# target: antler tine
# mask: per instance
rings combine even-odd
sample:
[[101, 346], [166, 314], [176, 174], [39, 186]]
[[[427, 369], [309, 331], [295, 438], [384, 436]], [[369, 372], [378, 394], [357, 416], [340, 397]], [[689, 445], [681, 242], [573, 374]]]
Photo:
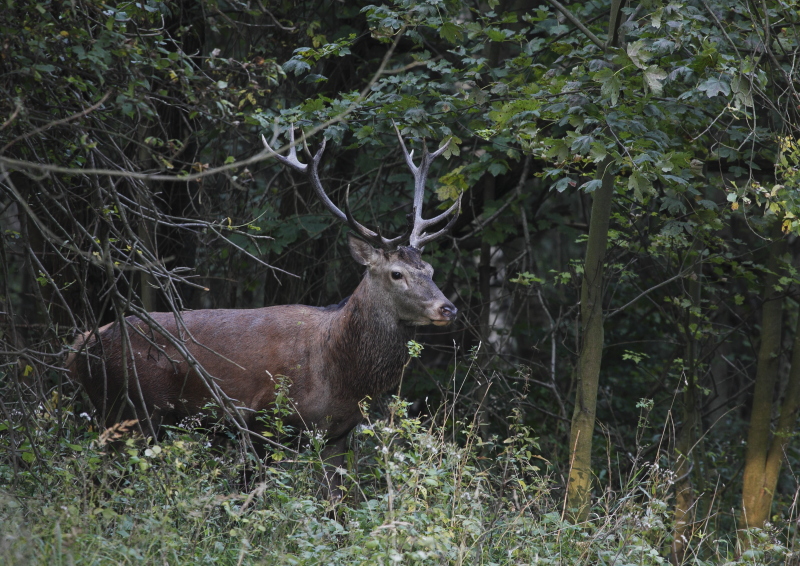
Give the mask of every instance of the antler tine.
[[409, 153], [403, 140], [402, 135], [397, 125], [393, 122], [394, 127], [403, 152], [405, 160], [414, 177], [414, 197], [413, 201], [414, 219], [409, 241], [411, 246], [421, 250], [424, 245], [445, 234], [454, 223], [457, 213], [443, 229], [433, 234], [424, 234], [425, 229], [441, 221], [449, 215], [460, 209], [461, 195], [457, 200], [447, 211], [433, 218], [426, 220], [422, 218], [422, 209], [424, 200], [425, 186], [429, 168], [432, 162], [447, 149], [452, 138], [447, 141], [444, 145], [432, 153], [428, 151], [427, 145], [423, 139], [422, 157], [419, 167], [415, 166], [413, 162], [413, 151]]
[[315, 192], [326, 208], [340, 220], [347, 222], [347, 216], [330, 200], [322, 186], [318, 170], [319, 165], [326, 146], [326, 141], [324, 137], [321, 143], [320, 148], [312, 157], [303, 138], [305, 150], [310, 160], [310, 164], [303, 164], [297, 159], [294, 131], [293, 126], [290, 130], [290, 148], [288, 157], [282, 156], [276, 152], [271, 148], [262, 133], [262, 141], [266, 149], [280, 162], [291, 167], [297, 171], [307, 175], [312, 186]]
[[407, 165], [416, 178], [416, 176], [418, 169], [413, 162], [413, 149], [410, 154], [407, 149], [401, 133], [395, 122], [392, 119], [392, 123], [397, 135]]
[[413, 220], [408, 223], [405, 231], [399, 235], [391, 239], [387, 239], [379, 235], [387, 249], [392, 249], [396, 248], [399, 244], [405, 240], [410, 236], [413, 226]]
[[349, 195], [350, 185], [348, 184], [346, 188], [345, 203], [345, 213], [347, 222], [354, 231], [360, 236], [371, 243], [375, 243], [376, 239], [378, 238], [378, 234], [358, 223], [353, 216], [349, 203]]
[[[291, 167], [301, 173], [306, 173], [308, 165], [300, 162], [297, 157], [294, 132], [294, 128], [290, 128], [290, 139], [289, 156], [285, 157], [279, 154], [270, 147], [263, 134], [262, 135], [262, 141], [266, 150], [282, 163]], [[320, 150], [317, 152], [320, 159], [324, 150], [326, 141], [323, 137], [323, 141]], [[306, 145], [306, 154], [313, 160]]]
[[426, 227], [434, 224], [444, 219], [448, 215], [453, 213], [447, 224], [440, 230], [432, 234], [425, 234], [418, 238], [415, 244], [410, 244], [418, 249], [422, 249], [426, 244], [431, 242], [446, 234], [451, 229], [458, 217], [460, 210], [461, 199], [464, 193], [458, 196], [456, 201], [448, 210], [432, 219], [426, 221]]
[[402, 234], [394, 238], [388, 239], [384, 237], [378, 232], [372, 231], [356, 221], [352, 214], [349, 204], [349, 184], [346, 191], [345, 206], [345, 212], [341, 211], [330, 199], [322, 186], [318, 169], [326, 144], [324, 137], [318, 152], [312, 156], [309, 150], [304, 135], [303, 140], [304, 150], [309, 160], [308, 164], [301, 163], [297, 157], [294, 127], [290, 131], [290, 147], [288, 156], [282, 156], [271, 148], [262, 134], [262, 141], [266, 150], [280, 162], [307, 176], [317, 196], [331, 213], [340, 220], [346, 222], [356, 234], [373, 245], [385, 249], [390, 250], [395, 248], [413, 232], [413, 225], [410, 221], [407, 230]]
[[346, 187], [345, 206], [345, 212], [348, 225], [363, 239], [373, 245], [388, 250], [393, 249], [408, 236], [409, 230], [397, 237], [390, 239], [385, 238], [381, 235], [379, 230], [376, 232], [369, 229], [361, 224], [353, 217], [349, 202], [349, 195], [350, 185]]
[[429, 219], [421, 219], [419, 223], [422, 229], [425, 229], [431, 226], [435, 225], [443, 220], [455, 211], [458, 210], [460, 211], [460, 206], [461, 200], [463, 193], [457, 197], [456, 202], [452, 205], [445, 211], [434, 217]]

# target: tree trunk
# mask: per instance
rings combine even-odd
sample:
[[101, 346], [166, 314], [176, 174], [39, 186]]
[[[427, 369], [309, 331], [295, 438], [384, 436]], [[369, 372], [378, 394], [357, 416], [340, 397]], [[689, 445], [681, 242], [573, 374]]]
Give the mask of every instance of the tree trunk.
[[[489, 339], [491, 332], [491, 287], [490, 285], [492, 273], [491, 260], [491, 245], [484, 240], [481, 244], [480, 257], [480, 262], [478, 270], [479, 274], [479, 289], [481, 297], [480, 322], [480, 331], [481, 339], [484, 343], [484, 348], [488, 347]], [[484, 179], [483, 188], [483, 211], [487, 210], [489, 204], [494, 201], [496, 180], [494, 176], [487, 174]]]
[[[492, 274], [491, 257], [491, 245], [483, 240], [481, 247], [479, 270], [479, 287], [481, 298], [480, 323], [480, 332], [486, 363], [490, 363], [494, 356], [489, 340], [492, 331], [491, 316], [491, 278]], [[476, 421], [483, 439], [488, 440], [490, 436], [489, 421], [485, 408], [490, 384], [489, 380], [483, 379], [476, 393], [476, 400], [479, 405], [479, 410], [476, 416]], [[490, 174], [484, 177], [483, 210], [487, 210], [489, 204], [495, 199], [496, 178]]]
[[[782, 296], [775, 288], [779, 278], [780, 258], [786, 248], [785, 240], [776, 235], [770, 247], [767, 267], [770, 271], [765, 280], [761, 336], [746, 453], [743, 480], [741, 528], [761, 527], [768, 520], [784, 446], [789, 437], [780, 434], [780, 427], [787, 431], [791, 430], [797, 405], [797, 378], [800, 373], [799, 361], [792, 365], [789, 388], [782, 408], [778, 434], [772, 439], [770, 430], [773, 402], [773, 396], [779, 368], [779, 357], [781, 346]], [[747, 537], [740, 530], [740, 543], [744, 549], [748, 546]], [[800, 356], [796, 344], [794, 356]]]
[[[156, 280], [151, 270], [143, 268], [139, 271], [140, 295], [141, 304], [145, 311], [152, 312], [157, 310], [157, 295], [155, 286]], [[139, 220], [137, 230], [140, 245], [151, 252], [154, 256], [158, 256], [155, 244], [155, 234], [156, 226], [154, 222], [145, 219], [144, 215]], [[154, 165], [145, 141], [151, 128], [144, 124], [140, 124], [138, 131], [138, 164], [143, 169], [148, 169]], [[148, 204], [140, 191], [136, 191], [139, 206], [145, 208]], [[144, 181], [149, 193], [155, 194], [155, 190]]]
[[[588, 516], [590, 506], [592, 441], [604, 337], [602, 305], [603, 301], [603, 267], [607, 243], [615, 177], [612, 170], [613, 158], [609, 155], [599, 164], [597, 177], [602, 180], [601, 187], [594, 193], [581, 290], [581, 344], [578, 363], [575, 405], [570, 432], [570, 468], [565, 511], [573, 522], [584, 521]], [[612, 0], [608, 28], [608, 35], [604, 50], [617, 47], [618, 41], [617, 31], [621, 21], [622, 0]]]
[[[686, 338], [684, 359], [687, 366], [685, 388], [683, 399], [683, 415], [675, 446], [675, 498], [673, 542], [671, 552], [671, 561], [676, 565], [682, 563], [688, 543], [691, 538], [691, 531], [695, 510], [694, 487], [692, 481], [693, 457], [691, 453], [695, 445], [697, 436], [697, 427], [700, 421], [697, 407], [698, 397], [698, 375], [697, 366], [699, 357], [697, 340], [691, 327], [698, 322], [698, 318], [690, 312], [686, 314], [683, 332]], [[693, 306], [700, 306], [700, 262], [698, 261], [695, 273], [698, 277], [689, 280], [688, 285]]]
[[790, 372], [785, 397], [781, 406], [777, 426], [766, 458], [764, 486], [762, 490], [763, 506], [766, 510], [764, 518], [768, 517], [778, 480], [786, 448], [795, 427], [797, 419], [797, 413], [800, 408], [800, 315], [798, 317], [793, 347]]
[[594, 193], [581, 290], [581, 348], [579, 356], [575, 406], [571, 425], [570, 444], [571, 458], [566, 510], [570, 518], [576, 523], [587, 518], [590, 506], [592, 437], [595, 420], [597, 395], [604, 337], [602, 309], [603, 303], [603, 284], [604, 264], [615, 178], [611, 168], [614, 160], [608, 156], [598, 166], [598, 176], [602, 180], [601, 187]]

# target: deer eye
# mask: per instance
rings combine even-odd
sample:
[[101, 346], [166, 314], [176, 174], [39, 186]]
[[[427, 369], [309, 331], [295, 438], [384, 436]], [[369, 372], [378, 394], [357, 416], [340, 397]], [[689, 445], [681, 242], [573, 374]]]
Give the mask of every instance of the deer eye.
[[401, 273], [397, 271], [393, 271], [391, 274], [391, 277], [395, 280], [403, 279], [401, 278], [403, 277], [402, 273]]

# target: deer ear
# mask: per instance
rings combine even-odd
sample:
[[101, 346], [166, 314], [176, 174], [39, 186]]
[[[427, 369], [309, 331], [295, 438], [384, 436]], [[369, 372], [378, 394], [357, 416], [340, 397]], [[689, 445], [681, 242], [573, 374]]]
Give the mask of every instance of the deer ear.
[[348, 244], [352, 257], [360, 264], [366, 266], [374, 265], [380, 257], [381, 252], [363, 240], [357, 237], [352, 233], [348, 233]]

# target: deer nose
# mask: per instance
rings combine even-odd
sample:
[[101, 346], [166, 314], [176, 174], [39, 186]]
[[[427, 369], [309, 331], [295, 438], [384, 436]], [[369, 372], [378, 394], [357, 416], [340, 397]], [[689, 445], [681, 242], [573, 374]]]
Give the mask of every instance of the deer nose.
[[446, 304], [440, 307], [440, 312], [442, 316], [451, 320], [455, 319], [458, 313], [457, 309], [454, 305], [450, 304]]

